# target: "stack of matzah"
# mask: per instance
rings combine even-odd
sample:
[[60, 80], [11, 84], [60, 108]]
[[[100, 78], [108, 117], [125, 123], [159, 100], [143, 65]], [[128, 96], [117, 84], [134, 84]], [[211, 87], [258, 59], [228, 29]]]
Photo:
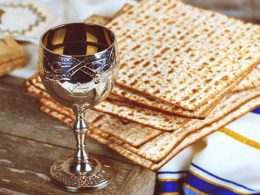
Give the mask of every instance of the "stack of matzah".
[[26, 54], [24, 48], [15, 41], [12, 37], [8, 36], [3, 39], [0, 39], [0, 76], [1, 76], [5, 75], [18, 68], [20, 68], [24, 66], [26, 62]]
[[[250, 24], [212, 12], [199, 9], [174, 0], [160, 0], [155, 1], [145, 0], [133, 8], [126, 6], [107, 26], [116, 32], [118, 39], [121, 61], [121, 66], [115, 87], [108, 99], [102, 102], [87, 114], [86, 120], [91, 126], [89, 136], [108, 146], [122, 155], [151, 170], [157, 170], [169, 160], [186, 147], [260, 105], [260, 68], [258, 64], [260, 59], [260, 27]], [[62, 106], [56, 102], [46, 93], [38, 74], [25, 83], [27, 91], [40, 97], [41, 110], [68, 125], [72, 125], [75, 119], [71, 110]], [[86, 22], [99, 22], [103, 24], [109, 20], [95, 16], [91, 18]]]

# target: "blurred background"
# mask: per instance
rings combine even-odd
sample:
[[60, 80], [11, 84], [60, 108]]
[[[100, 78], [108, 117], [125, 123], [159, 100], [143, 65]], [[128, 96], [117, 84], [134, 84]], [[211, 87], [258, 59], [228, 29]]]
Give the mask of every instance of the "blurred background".
[[[28, 78], [34, 74], [37, 70], [37, 64], [38, 60], [37, 56], [39, 38], [44, 31], [53, 26], [64, 23], [83, 21], [92, 15], [99, 15], [107, 17], [111, 17], [127, 3], [134, 5], [143, 0], [0, 0], [0, 38], [7, 36], [2, 29], [23, 29], [36, 22], [37, 24], [37, 16], [41, 19], [44, 15], [45, 21], [40, 23], [34, 32], [20, 36], [11, 34], [16, 40], [21, 41], [25, 48], [29, 57], [25, 67], [14, 71], [10, 75], [23, 78]], [[183, 0], [184, 2], [203, 8], [219, 12], [248, 21], [260, 24], [260, 0]], [[25, 7], [21, 7], [22, 3], [27, 5], [32, 4], [34, 8], [32, 10], [32, 6]], [[38, 15], [33, 13], [37, 9]], [[13, 6], [13, 5], [21, 4], [17, 6]]]
[[196, 6], [207, 9], [214, 10], [218, 12], [224, 13], [224, 14], [243, 19], [247, 21], [249, 21], [260, 24], [260, 0], [183, 0], [183, 1]]

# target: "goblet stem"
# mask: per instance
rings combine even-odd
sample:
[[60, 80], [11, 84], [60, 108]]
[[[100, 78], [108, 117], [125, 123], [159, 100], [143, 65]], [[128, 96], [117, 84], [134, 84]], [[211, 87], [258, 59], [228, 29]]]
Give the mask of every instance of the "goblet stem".
[[76, 150], [74, 155], [74, 159], [72, 164], [70, 168], [72, 172], [76, 173], [80, 175], [85, 172], [89, 172], [92, 171], [91, 165], [89, 164], [88, 155], [86, 151], [85, 150], [85, 140], [86, 134], [88, 130], [88, 127], [84, 120], [85, 115], [84, 112], [82, 113], [76, 113], [76, 122], [75, 122], [73, 130], [75, 138], [76, 138]]
[[76, 139], [76, 150], [74, 156], [75, 157], [71, 157], [58, 160], [54, 162], [51, 168], [51, 172], [52, 180], [54, 184], [65, 189], [70, 192], [77, 192], [85, 190], [88, 191], [92, 191], [104, 188], [109, 184], [113, 176], [112, 167], [107, 163], [105, 159], [91, 155], [89, 156], [85, 149], [85, 137], [88, 130], [88, 127], [84, 120], [85, 113], [77, 110], [76, 115], [76, 121], [74, 125], [73, 131]]

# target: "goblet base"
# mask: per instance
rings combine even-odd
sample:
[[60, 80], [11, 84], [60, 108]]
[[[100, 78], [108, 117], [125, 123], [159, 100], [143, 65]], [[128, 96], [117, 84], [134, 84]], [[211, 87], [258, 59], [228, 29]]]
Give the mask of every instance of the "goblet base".
[[51, 172], [52, 181], [55, 185], [67, 191], [72, 192], [79, 192], [83, 191], [88, 192], [97, 190], [101, 189], [105, 187], [109, 184], [112, 179], [113, 175], [112, 167], [108, 165], [104, 160], [95, 158], [91, 156], [89, 158], [89, 165], [92, 170], [90, 171], [74, 171], [71, 169], [73, 162], [73, 157], [62, 159], [55, 161], [51, 167], [50, 174]]

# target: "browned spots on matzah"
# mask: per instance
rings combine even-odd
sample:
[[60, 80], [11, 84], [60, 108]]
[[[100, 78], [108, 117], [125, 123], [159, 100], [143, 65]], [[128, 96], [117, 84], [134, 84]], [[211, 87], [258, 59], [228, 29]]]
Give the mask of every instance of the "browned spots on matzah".
[[140, 123], [140, 124], [154, 128], [155, 128], [166, 131], [171, 131], [179, 129], [181, 127], [191, 119], [183, 117], [182, 117], [174, 115], [170, 115], [158, 112], [151, 110], [145, 109], [138, 107], [132, 106], [128, 104], [120, 102], [103, 101], [101, 103], [94, 107], [94, 109], [117, 116], [121, 117], [121, 118]]
[[[194, 129], [189, 128], [188, 123], [187, 126], [192, 133], [184, 136], [184, 133], [190, 133], [183, 131], [183, 128], [172, 133], [168, 133], [166, 132], [161, 135], [161, 131], [154, 129], [133, 123], [108, 115], [107, 122], [103, 114], [95, 118], [92, 122], [96, 123], [96, 127], [102, 127], [107, 130], [90, 130], [89, 133], [101, 142], [107, 145], [121, 154], [143, 166], [152, 170], [156, 170], [159, 168], [180, 151], [192, 143], [215, 130], [221, 126], [253, 108], [257, 104], [259, 105], [260, 98], [242, 106], [238, 112], [229, 114], [229, 118], [225, 117], [220, 120], [216, 126], [216, 122], [211, 125], [203, 128], [194, 133], [193, 132]], [[42, 111], [46, 112], [66, 124], [72, 125], [74, 120], [73, 118], [72, 111], [61, 106], [49, 99], [44, 99], [47, 101], [41, 101], [42, 106], [41, 107]], [[151, 150], [155, 145], [154, 154], [159, 153], [163, 156], [164, 154], [169, 153], [164, 159], [157, 163], [147, 160], [148, 157], [144, 158], [140, 156], [141, 152], [136, 148], [150, 140], [151, 139], [160, 141], [165, 144], [163, 146], [158, 142], [154, 142], [154, 145], [151, 145]], [[230, 109], [229, 105], [237, 106], [241, 104], [241, 100], [245, 101], [255, 96], [253, 93], [243, 92], [247, 94], [246, 98], [239, 98], [234, 95], [232, 101], [229, 98], [229, 104], [221, 107], [217, 112], [223, 114], [219, 111], [225, 110], [225, 114]], [[30, 87], [33, 93], [35, 89], [39, 91], [35, 94], [46, 93], [44, 88], [40, 80], [39, 76], [36, 76], [32, 82], [26, 82], [26, 88]], [[243, 81], [240, 89], [246, 89], [246, 87], [251, 87], [255, 85], [257, 86], [257, 82], [255, 79], [251, 79], [253, 74], [257, 75], [257, 72], [251, 73], [251, 77], [247, 78]], [[175, 141], [172, 142], [162, 138], [172, 137], [184, 137], [184, 139], [179, 143]], [[215, 119], [220, 117], [222, 115], [216, 114]], [[171, 147], [177, 143], [173, 150], [169, 149]], [[111, 97], [117, 100], [121, 97]], [[190, 125], [197, 124], [194, 122], [190, 123]], [[147, 154], [152, 153], [149, 149]], [[162, 157], [156, 156], [154, 158], [160, 158]], [[171, 82], [169, 78], [167, 82]], [[242, 97], [242, 93], [238, 96]], [[117, 135], [119, 131], [121, 135]], [[224, 77], [221, 77], [221, 81], [224, 78]], [[153, 98], [148, 97], [153, 101]], [[90, 115], [93, 115], [92, 110]], [[214, 121], [212, 118], [210, 122]], [[101, 140], [103, 136], [105, 139]], [[145, 127], [144, 131], [141, 130]], [[185, 84], [184, 80], [182, 84]], [[201, 125], [197, 126], [201, 128]], [[108, 128], [110, 127], [116, 127], [114, 128]], [[133, 125], [133, 128], [130, 126]], [[134, 131], [130, 130], [134, 129]], [[131, 137], [131, 139], [127, 138]]]
[[241, 91], [246, 89], [250, 89], [260, 86], [260, 66], [258, 65], [248, 76], [233, 89], [233, 91]]
[[[195, 118], [205, 118], [207, 115], [215, 106], [222, 98], [222, 96], [226, 94], [240, 82], [243, 77], [243, 74], [241, 77], [228, 87], [219, 94], [210, 100], [205, 104], [198, 109], [199, 110], [193, 111], [185, 110], [179, 107], [161, 101], [157, 99], [154, 99], [150, 97], [125, 88], [120, 86], [116, 86], [113, 90], [113, 94], [115, 94], [118, 96], [116, 100], [124, 102], [140, 107], [144, 107], [144, 108], [156, 110], [161, 112], [165, 112], [182, 116], [190, 117]], [[139, 122], [136, 119], [135, 122]]]
[[118, 119], [117, 118], [107, 114], [100, 120], [96, 121], [93, 125], [94, 127], [99, 126], [99, 129], [116, 137], [134, 146], [138, 146], [152, 139], [162, 133], [162, 132], [156, 129], [153, 129], [145, 126], [130, 122], [126, 124], [124, 124]]
[[[27, 89], [29, 92], [34, 94], [34, 95], [48, 97], [50, 96], [44, 91], [38, 89], [36, 88], [35, 90], [35, 87], [33, 85], [28, 88], [27, 86]], [[37, 78], [32, 79], [36, 81], [38, 80], [38, 81], [40, 80], [38, 75], [37, 77], [36, 75]], [[156, 113], [152, 115], [155, 117], [157, 113], [155, 111], [154, 113]], [[141, 122], [146, 119], [143, 117], [142, 116], [142, 120]], [[131, 115], [128, 115], [133, 117], [134, 115], [132, 112]], [[41, 84], [39, 81], [38, 86]], [[164, 128], [165, 128], [165, 126], [161, 126]], [[178, 110], [178, 108], [175, 109]], [[178, 123], [178, 122], [179, 121], [175, 122]], [[116, 100], [118, 100], [117, 98]]]
[[[102, 129], [102, 131], [110, 134], [120, 139], [125, 141], [125, 142], [137, 147], [146, 142], [161, 134], [162, 132], [156, 129], [153, 129], [145, 126], [130, 122], [126, 123], [122, 123], [120, 119], [116, 117], [106, 114], [92, 110], [88, 110], [90, 111], [86, 115], [86, 120], [91, 127], [94, 128]], [[65, 120], [70, 121], [70, 127], [74, 123], [75, 117], [71, 109], [64, 107], [52, 99], [46, 98], [41, 98], [40, 101], [42, 111], [57, 119], [61, 121]], [[52, 113], [45, 111], [47, 107]], [[59, 114], [54, 114], [57, 112]], [[65, 124], [69, 125], [67, 122]]]
[[[113, 20], [108, 26], [111, 30], [119, 26], [123, 27], [119, 30], [115, 30], [118, 37], [119, 45], [119, 52], [121, 49], [122, 63], [127, 64], [120, 69], [117, 83], [129, 88], [133, 88], [138, 91], [162, 100], [189, 110], [195, 110], [228, 86], [240, 75], [244, 72], [246, 72], [258, 62], [260, 57], [259, 26], [248, 24], [232, 18], [189, 6], [177, 1], [169, 1], [164, 0], [157, 2], [145, 1], [130, 11], [133, 13], [128, 12]], [[138, 65], [134, 65], [131, 57], [142, 62]], [[126, 35], [130, 35], [135, 38], [134, 42], [127, 39]], [[173, 60], [180, 65], [175, 67], [171, 63]], [[144, 41], [147, 37], [153, 38], [148, 42]], [[135, 74], [135, 78], [128, 76], [133, 73]], [[225, 82], [221, 80], [221, 76], [226, 78]], [[164, 2], [168, 6], [161, 6]], [[140, 18], [149, 18], [142, 21]], [[148, 75], [143, 75], [144, 70]], [[167, 78], [172, 78], [170, 82]], [[169, 87], [172, 91], [168, 92]], [[157, 17], [158, 13], [161, 17]], [[146, 62], [150, 62], [148, 66]]]
[[[140, 156], [137, 153], [139, 149], [132, 147], [132, 151], [127, 144], [119, 145], [114, 143], [112, 138], [108, 137], [102, 138], [102, 134], [99, 130], [91, 131], [89, 132], [89, 136], [95, 139], [101, 143], [106, 145], [125, 157], [142, 166], [151, 170], [155, 171], [159, 169], [171, 159], [184, 149], [197, 141], [210, 134], [216, 131], [222, 127], [238, 118], [260, 105], [260, 97], [258, 97], [246, 103], [242, 106], [233, 111], [220, 120], [215, 122], [210, 125], [200, 129], [192, 133], [187, 136], [172, 150], [170, 152], [167, 156], [157, 163]], [[157, 153], [161, 152], [164, 153], [164, 149], [153, 148]]]
[[[143, 157], [153, 161], [157, 162], [161, 160], [189, 134], [210, 124], [216, 121], [220, 120], [227, 115], [233, 110], [240, 107], [240, 106], [254, 98], [260, 95], [260, 87], [246, 91], [239, 92], [228, 96], [223, 100], [216, 107], [208, 117], [204, 120], [200, 120], [192, 119], [185, 125], [181, 128], [171, 133], [166, 132], [158, 136], [149, 142], [146, 143], [140, 147], [136, 151], [136, 149], [129, 146], [126, 148]], [[158, 150], [163, 150], [163, 153], [158, 153]], [[126, 129], [125, 131], [131, 131], [131, 129]], [[128, 132], [124, 132], [125, 135]], [[107, 127], [109, 129], [113, 129], [111, 128]]]

